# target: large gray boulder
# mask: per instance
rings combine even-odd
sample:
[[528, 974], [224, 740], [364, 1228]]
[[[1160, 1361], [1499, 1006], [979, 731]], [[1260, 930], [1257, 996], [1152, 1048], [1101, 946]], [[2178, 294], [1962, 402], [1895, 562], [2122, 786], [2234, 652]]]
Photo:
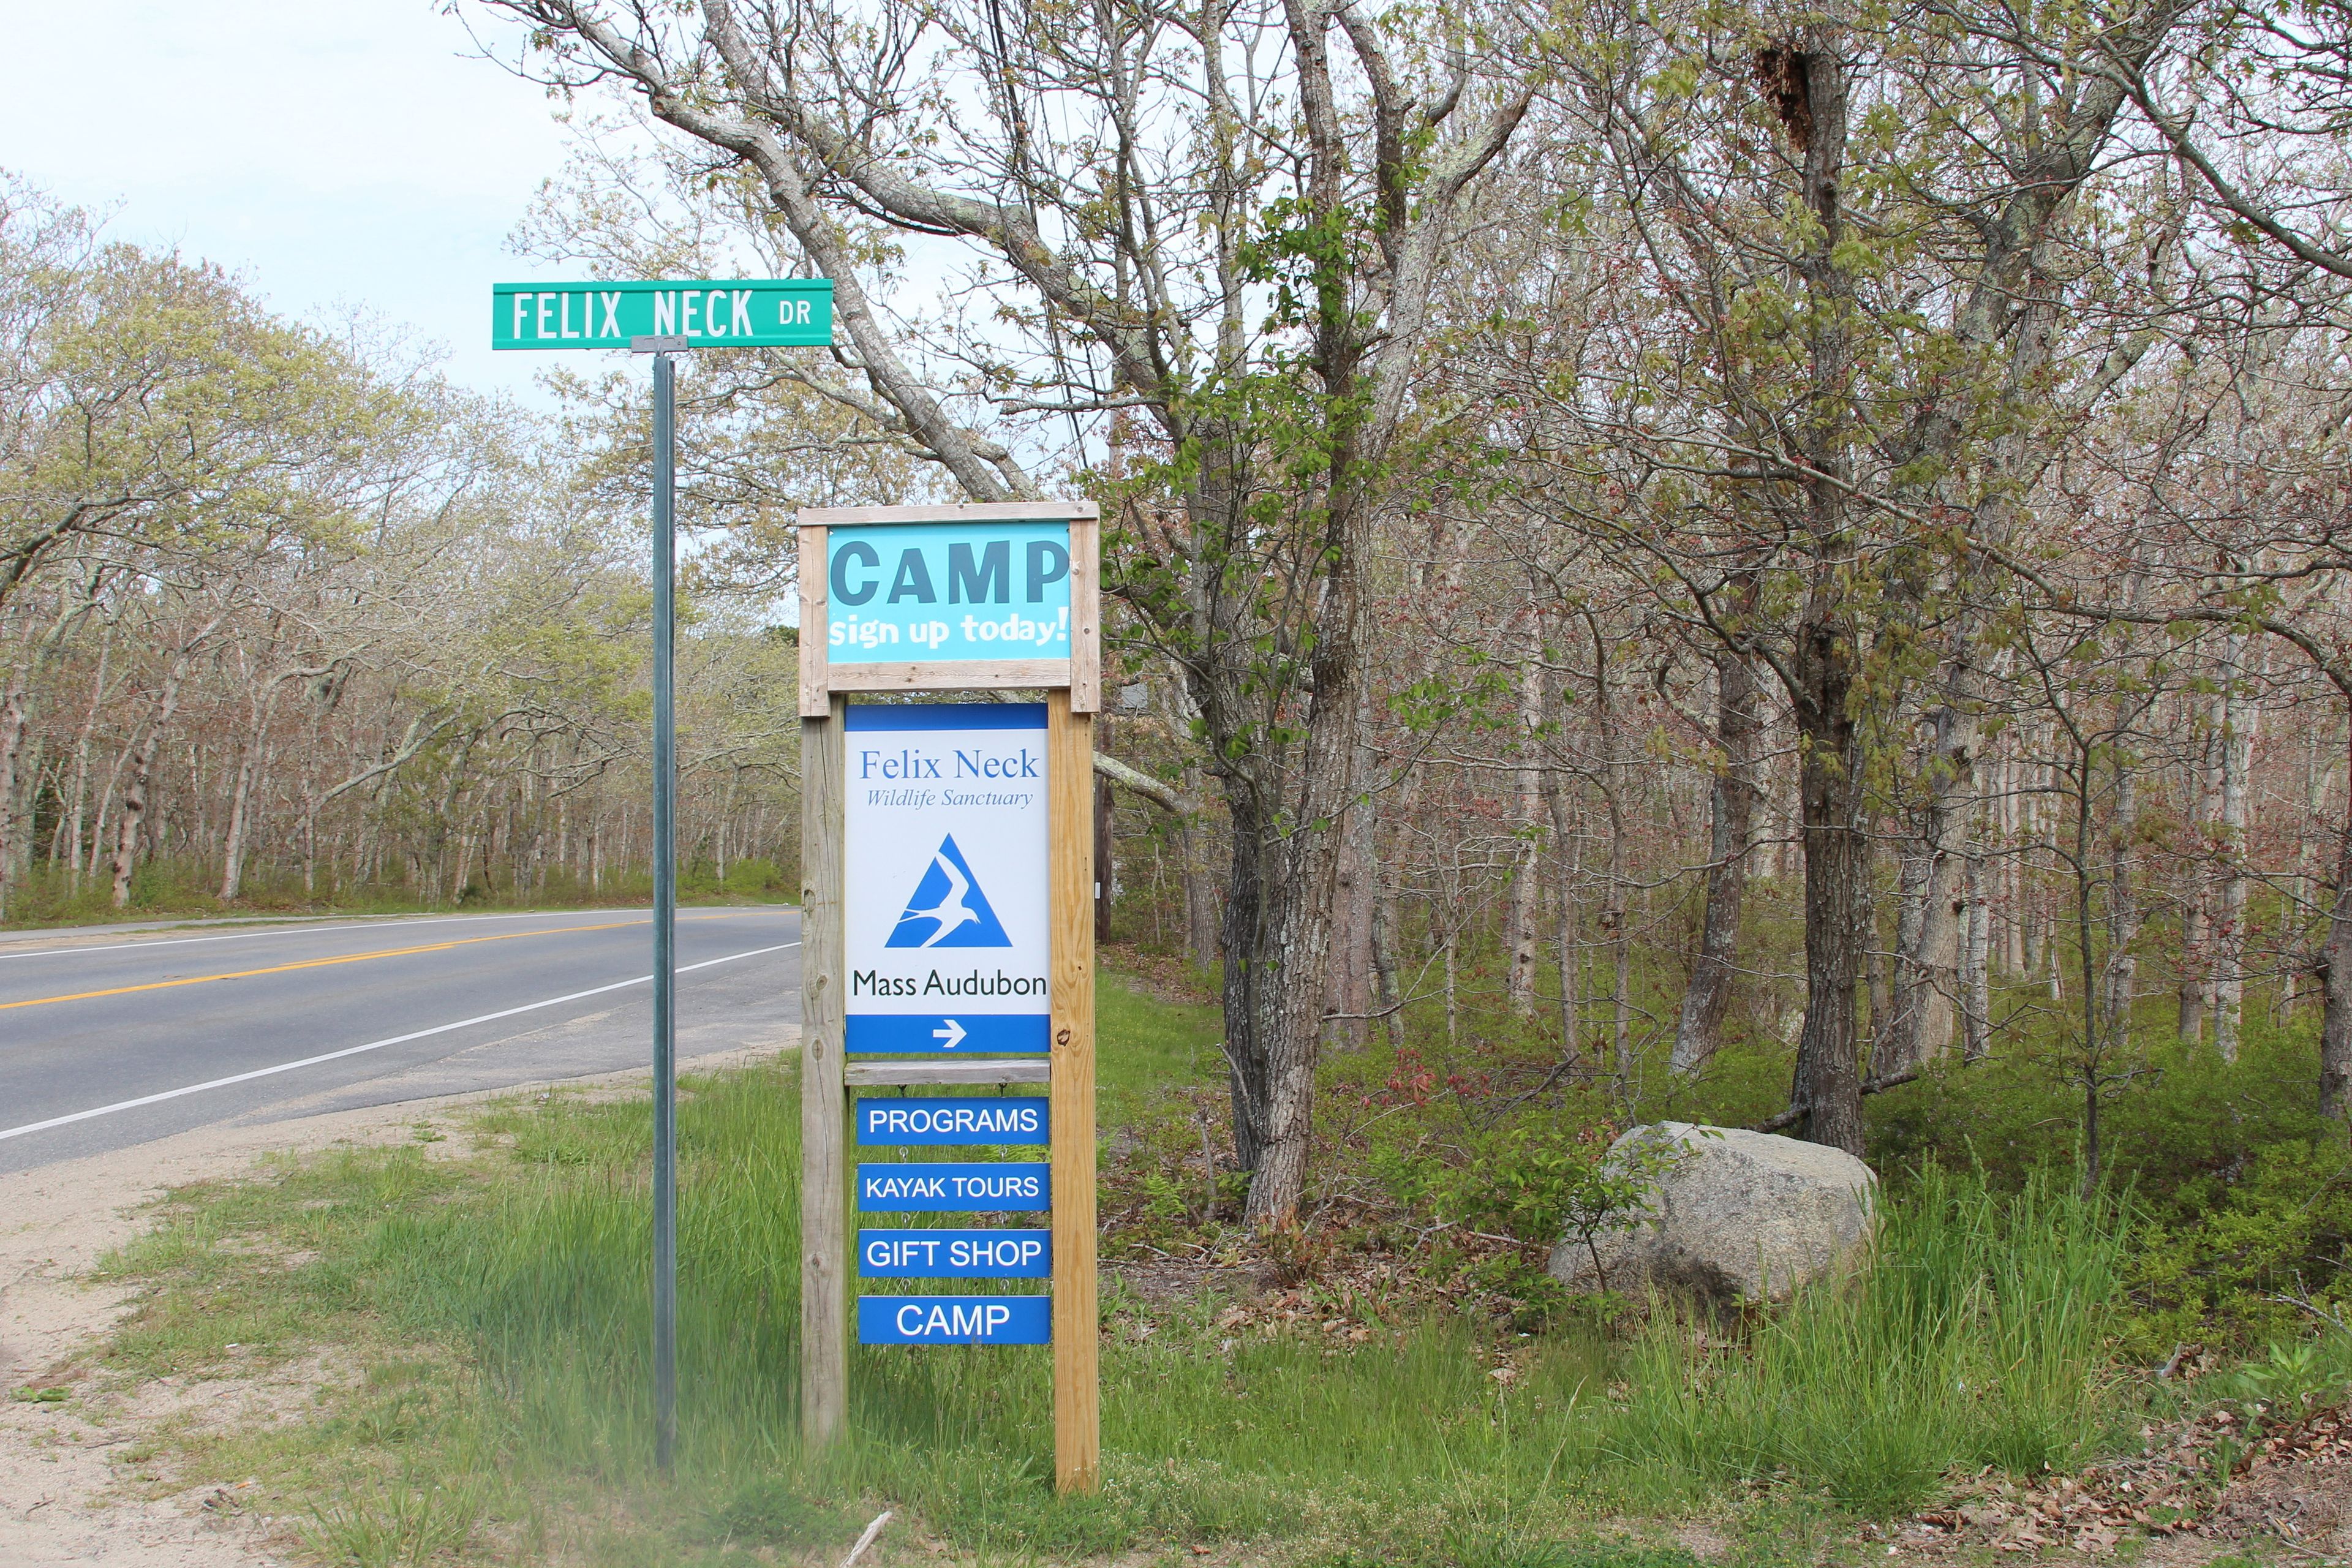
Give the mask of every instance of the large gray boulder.
[[1606, 1158], [1621, 1171], [1653, 1171], [1655, 1178], [1639, 1211], [1629, 1210], [1595, 1233], [1591, 1247], [1576, 1233], [1564, 1237], [1549, 1258], [1549, 1272], [1574, 1291], [1590, 1292], [1605, 1287], [1593, 1268], [1597, 1251], [1607, 1289], [1634, 1295], [1647, 1289], [1688, 1294], [1718, 1303], [1785, 1301], [1806, 1285], [1850, 1272], [1866, 1264], [1875, 1211], [1876, 1177], [1862, 1161], [1833, 1148], [1744, 1130], [1663, 1122], [1631, 1130], [1613, 1143]]

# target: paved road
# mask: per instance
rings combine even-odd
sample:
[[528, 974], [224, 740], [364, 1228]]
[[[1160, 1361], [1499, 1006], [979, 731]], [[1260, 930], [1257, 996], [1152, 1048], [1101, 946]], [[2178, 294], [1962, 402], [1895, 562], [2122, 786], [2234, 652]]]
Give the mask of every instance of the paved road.
[[[186, 928], [132, 933], [96, 928], [0, 938], [0, 1173], [103, 1152], [209, 1125], [263, 1121], [641, 1067], [650, 1053], [650, 915], [644, 910], [412, 918], [243, 929]], [[787, 1041], [798, 1031], [799, 916], [796, 909], [691, 909], [679, 914], [678, 1050], [681, 1061]]]

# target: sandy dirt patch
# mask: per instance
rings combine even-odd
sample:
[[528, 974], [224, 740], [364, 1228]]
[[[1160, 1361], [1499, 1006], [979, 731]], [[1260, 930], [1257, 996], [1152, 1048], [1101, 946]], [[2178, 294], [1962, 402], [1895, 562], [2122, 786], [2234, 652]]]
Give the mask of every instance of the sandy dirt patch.
[[[140, 1211], [172, 1187], [242, 1173], [266, 1154], [410, 1143], [421, 1121], [446, 1133], [475, 1106], [552, 1087], [542, 1083], [255, 1125], [203, 1129], [133, 1148], [0, 1176], [0, 1391], [63, 1389], [62, 1398], [0, 1399], [0, 1568], [47, 1568], [78, 1563], [135, 1563], [161, 1568], [252, 1568], [289, 1562], [271, 1543], [287, 1539], [285, 1522], [257, 1516], [239, 1500], [240, 1483], [214, 1477], [175, 1490], [167, 1460], [149, 1457], [142, 1445], [159, 1426], [202, 1410], [209, 1420], [233, 1424], [299, 1392], [224, 1380], [160, 1379], [127, 1400], [96, 1394], [78, 1363], [89, 1345], [115, 1327], [131, 1292], [86, 1280], [101, 1256], [136, 1237], [146, 1222]], [[565, 1089], [619, 1093], [646, 1080], [643, 1071], [562, 1080]], [[769, 1047], [698, 1057], [686, 1066], [703, 1071], [775, 1055]], [[455, 1139], [428, 1147], [455, 1153], [464, 1143]], [[331, 1374], [321, 1362], [310, 1367], [321, 1380]]]

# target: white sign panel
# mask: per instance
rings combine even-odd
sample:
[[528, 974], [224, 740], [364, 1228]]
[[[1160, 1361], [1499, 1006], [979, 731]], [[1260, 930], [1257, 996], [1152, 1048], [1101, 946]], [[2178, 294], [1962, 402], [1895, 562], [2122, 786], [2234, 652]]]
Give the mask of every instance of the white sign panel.
[[865, 704], [846, 709], [845, 932], [848, 971], [845, 1040], [848, 1054], [1044, 1055], [1049, 1051], [1048, 833], [1045, 710], [1042, 704]]

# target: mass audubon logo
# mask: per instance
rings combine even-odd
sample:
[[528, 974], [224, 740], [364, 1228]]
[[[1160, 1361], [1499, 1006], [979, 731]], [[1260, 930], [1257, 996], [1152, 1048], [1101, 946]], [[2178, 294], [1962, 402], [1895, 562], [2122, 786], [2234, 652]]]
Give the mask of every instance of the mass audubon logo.
[[885, 945], [893, 948], [1011, 947], [1012, 942], [972, 874], [952, 835], [944, 837]]

